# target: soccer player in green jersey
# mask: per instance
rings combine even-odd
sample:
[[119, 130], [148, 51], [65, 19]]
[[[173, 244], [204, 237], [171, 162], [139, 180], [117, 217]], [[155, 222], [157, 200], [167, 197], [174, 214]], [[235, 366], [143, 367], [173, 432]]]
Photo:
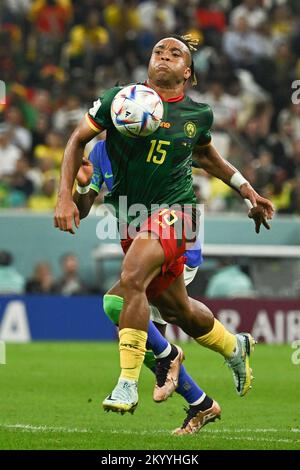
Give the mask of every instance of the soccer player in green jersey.
[[[183, 206], [194, 207], [195, 201], [192, 186], [191, 163], [192, 158], [209, 173], [236, 189], [253, 208], [250, 213], [254, 218], [259, 210], [258, 226], [273, 216], [274, 208], [271, 202], [260, 196], [237, 170], [220, 156], [211, 143], [212, 111], [208, 105], [196, 103], [184, 95], [184, 85], [191, 76], [192, 60], [188, 42], [181, 39], [170, 37], [161, 40], [154, 47], [149, 65], [147, 85], [154, 89], [162, 98], [164, 103], [164, 114], [162, 126], [149, 137], [137, 139], [128, 138], [120, 134], [113, 125], [110, 115], [111, 102], [120, 88], [109, 89], [91, 108], [85, 121], [81, 122], [70, 137], [64, 155], [58, 201], [55, 213], [55, 226], [62, 230], [74, 233], [73, 222], [79, 227], [79, 212], [72, 198], [73, 183], [81, 163], [83, 146], [102, 130], [107, 129], [107, 150], [110, 155], [115, 181], [111, 192], [105, 200], [114, 206], [117, 217], [130, 228], [132, 217], [120, 209], [118, 196], [126, 196], [128, 207], [139, 202], [146, 207], [147, 216], [135, 236], [129, 236], [121, 241], [125, 254], [120, 281], [109, 293], [112, 302], [107, 302], [107, 309], [114, 309], [113, 296], [123, 297], [124, 301], [119, 323], [121, 375], [116, 387], [104, 402], [104, 408], [116, 411], [132, 411], [138, 404], [137, 384], [144, 356], [149, 318], [148, 299], [157, 306], [166, 321], [177, 324], [200, 344], [222, 354], [233, 371], [238, 393], [243, 396], [250, 388], [251, 374], [249, 359], [253, 339], [250, 334], [231, 335], [205, 305], [188, 298], [182, 274], [184, 262], [182, 256], [192, 238], [190, 228], [193, 224], [193, 217]], [[168, 206], [164, 209], [150, 211], [153, 204]]]

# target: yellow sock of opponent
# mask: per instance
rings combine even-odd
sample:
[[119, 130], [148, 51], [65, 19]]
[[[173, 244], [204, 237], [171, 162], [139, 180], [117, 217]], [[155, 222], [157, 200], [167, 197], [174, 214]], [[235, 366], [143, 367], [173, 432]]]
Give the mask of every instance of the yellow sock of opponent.
[[121, 378], [126, 379], [138, 381], [139, 376], [142, 364], [143, 364], [146, 348], [147, 334], [145, 331], [137, 330], [129, 328], [125, 328], [119, 331], [119, 337], [120, 362], [121, 370]]
[[236, 337], [231, 333], [216, 319], [215, 319], [213, 328], [210, 332], [206, 334], [195, 339], [199, 344], [223, 355], [226, 359], [232, 356], [233, 353], [236, 346]]

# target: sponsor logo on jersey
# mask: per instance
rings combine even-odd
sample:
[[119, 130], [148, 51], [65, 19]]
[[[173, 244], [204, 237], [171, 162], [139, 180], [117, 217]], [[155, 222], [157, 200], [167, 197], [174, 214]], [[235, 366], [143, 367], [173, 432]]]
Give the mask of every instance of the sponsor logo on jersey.
[[94, 119], [96, 115], [99, 110], [99, 109], [101, 105], [101, 100], [99, 99], [95, 101], [94, 100], [93, 107], [89, 109], [89, 113]]
[[168, 129], [171, 127], [171, 123], [170, 122], [166, 122], [162, 121], [160, 125], [160, 127]]
[[191, 138], [195, 137], [197, 129], [195, 124], [193, 122], [189, 121], [185, 123], [184, 127], [184, 131], [186, 135], [190, 138]]

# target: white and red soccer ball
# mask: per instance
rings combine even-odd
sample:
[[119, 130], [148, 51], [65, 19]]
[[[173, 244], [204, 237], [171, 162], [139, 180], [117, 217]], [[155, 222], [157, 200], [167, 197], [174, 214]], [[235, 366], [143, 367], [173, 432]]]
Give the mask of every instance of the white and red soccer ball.
[[115, 126], [120, 133], [128, 137], [144, 137], [150, 135], [156, 131], [160, 125], [163, 117], [163, 104], [161, 99], [157, 93], [152, 89], [144, 85], [134, 84], [126, 87], [119, 91], [114, 98], [111, 105], [111, 117]]

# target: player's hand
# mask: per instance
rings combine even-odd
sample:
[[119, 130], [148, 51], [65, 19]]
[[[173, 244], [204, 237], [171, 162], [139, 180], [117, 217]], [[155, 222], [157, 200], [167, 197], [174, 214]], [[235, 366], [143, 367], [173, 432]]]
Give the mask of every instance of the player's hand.
[[258, 206], [251, 208], [248, 214], [248, 217], [253, 219], [255, 224], [255, 229], [256, 233], [260, 232], [261, 225], [262, 225], [268, 230], [270, 230], [270, 225], [268, 224], [266, 215], [265, 210], [260, 204], [256, 205]]
[[67, 198], [59, 195], [55, 210], [54, 219], [54, 226], [62, 231], [66, 231], [72, 234], [75, 234], [75, 231], [73, 227], [73, 222], [76, 228], [79, 228], [80, 222], [80, 218], [79, 211], [77, 207], [72, 198]]
[[272, 219], [273, 216], [275, 212], [275, 208], [271, 201], [259, 195], [253, 188], [249, 183], [244, 183], [246, 184], [241, 185], [239, 191], [241, 195], [244, 199], [249, 199], [252, 204], [254, 208], [259, 205], [260, 205], [264, 212], [266, 219]]
[[82, 162], [76, 177], [77, 183], [81, 186], [87, 186], [90, 184], [94, 170], [93, 165], [87, 158], [83, 157]]

